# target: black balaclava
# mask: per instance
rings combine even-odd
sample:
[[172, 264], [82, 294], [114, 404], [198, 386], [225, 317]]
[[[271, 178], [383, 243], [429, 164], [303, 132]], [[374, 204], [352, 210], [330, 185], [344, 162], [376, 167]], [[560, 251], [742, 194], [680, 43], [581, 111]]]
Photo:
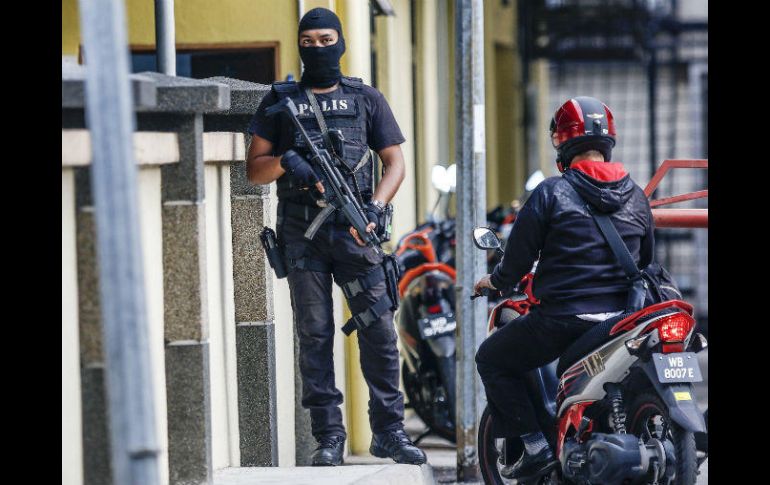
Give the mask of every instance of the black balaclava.
[[336, 44], [325, 47], [299, 47], [299, 53], [304, 65], [301, 81], [304, 84], [316, 87], [330, 87], [339, 81], [342, 76], [339, 61], [345, 50], [345, 44], [340, 21], [336, 14], [330, 10], [323, 8], [314, 8], [306, 13], [299, 22], [298, 37], [301, 32], [314, 29], [335, 29], [339, 35], [339, 39]]

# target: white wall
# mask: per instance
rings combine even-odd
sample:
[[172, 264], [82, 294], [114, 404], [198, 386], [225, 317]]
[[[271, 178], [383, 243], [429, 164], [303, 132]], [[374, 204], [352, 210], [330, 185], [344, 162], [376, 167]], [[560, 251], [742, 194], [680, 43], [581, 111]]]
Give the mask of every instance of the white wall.
[[[273, 298], [275, 339], [277, 408], [278, 462], [280, 467], [290, 467], [296, 465], [295, 446], [295, 402], [294, 381], [295, 377], [294, 366], [294, 328], [289, 289], [287, 279], [277, 279], [271, 269], [273, 280]], [[268, 219], [265, 223], [276, 231], [276, 221], [277, 199], [275, 192], [275, 184], [270, 187]]]
[[161, 449], [160, 466], [162, 477], [162, 484], [168, 484], [168, 446], [165, 365], [163, 285], [161, 179], [161, 171], [159, 166], [142, 166], [138, 173], [137, 186], [139, 201], [139, 212], [144, 276], [145, 280], [145, 296], [148, 315], [151, 368], [155, 403], [157, 429], [159, 433], [158, 440]]
[[62, 485], [78, 485], [83, 484], [82, 448], [81, 388], [80, 377], [78, 319], [78, 301], [77, 290], [74, 174], [72, 169], [62, 169], [62, 176]]
[[240, 464], [239, 436], [237, 406], [237, 377], [235, 343], [234, 298], [232, 274], [232, 235], [230, 209], [229, 164], [206, 164], [204, 171], [205, 182], [207, 298], [208, 302], [210, 375], [211, 381], [212, 449], [212, 463], [215, 470]]

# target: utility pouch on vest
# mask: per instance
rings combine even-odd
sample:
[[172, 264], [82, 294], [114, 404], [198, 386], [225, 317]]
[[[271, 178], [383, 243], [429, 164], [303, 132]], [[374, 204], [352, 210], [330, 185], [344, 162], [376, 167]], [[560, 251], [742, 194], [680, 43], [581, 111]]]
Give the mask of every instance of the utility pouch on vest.
[[391, 310], [394, 311], [398, 308], [400, 301], [398, 286], [398, 282], [400, 278], [400, 267], [397, 259], [394, 254], [385, 254], [382, 263], [386, 278], [386, 285], [387, 291], [392, 303]]
[[341, 130], [337, 129], [329, 129], [328, 132], [329, 138], [331, 142], [333, 151], [340, 159], [344, 158], [345, 154], [345, 145], [344, 143], [345, 139]]
[[[344, 158], [345, 150], [345, 139], [341, 130], [337, 129], [329, 129], [328, 132], [329, 138], [333, 152], [336, 155], [340, 158]], [[295, 132], [293, 147], [301, 152], [307, 158], [311, 157], [309, 148], [301, 134]], [[328, 149], [325, 143], [323, 136], [317, 136], [309, 135], [313, 143], [318, 147]]]
[[378, 231], [379, 232], [378, 236], [382, 242], [386, 242], [390, 241], [392, 234], [392, 229], [393, 207], [392, 203], [388, 203], [383, 210], [382, 224]]
[[286, 267], [283, 257], [282, 251], [278, 245], [275, 232], [270, 227], [264, 227], [263, 231], [260, 234], [260, 239], [270, 265], [274, 271], [277, 278], [281, 279], [286, 277], [288, 273]]

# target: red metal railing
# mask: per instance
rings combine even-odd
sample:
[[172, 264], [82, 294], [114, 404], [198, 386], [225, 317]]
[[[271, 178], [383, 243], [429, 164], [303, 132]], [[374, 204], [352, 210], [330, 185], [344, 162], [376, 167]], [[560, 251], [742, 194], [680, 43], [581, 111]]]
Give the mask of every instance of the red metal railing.
[[[685, 228], [708, 228], [708, 209], [661, 209], [657, 207], [669, 204], [708, 197], [708, 190], [698, 191], [650, 201], [656, 227]], [[708, 160], [697, 159], [695, 160], [665, 160], [658, 169], [644, 190], [645, 196], [650, 197], [668, 171], [674, 168], [691, 168], [708, 169]]]

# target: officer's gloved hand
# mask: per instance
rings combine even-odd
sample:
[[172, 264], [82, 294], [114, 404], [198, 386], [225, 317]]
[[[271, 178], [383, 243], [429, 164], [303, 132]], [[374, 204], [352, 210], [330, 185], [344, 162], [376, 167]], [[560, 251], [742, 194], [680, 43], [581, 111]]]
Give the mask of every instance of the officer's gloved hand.
[[[379, 230], [384, 226], [383, 217], [384, 211], [371, 203], [363, 208], [369, 222], [367, 226], [367, 232], [374, 232], [375, 234], [379, 234]], [[352, 235], [360, 246], [365, 246], [366, 244], [360, 236], [357, 230], [351, 226], [349, 230]]]
[[281, 158], [280, 163], [281, 167], [293, 178], [302, 184], [307, 186], [311, 186], [315, 185], [321, 193], [324, 193], [324, 187], [318, 176], [308, 161], [303, 157], [293, 150], [288, 150]]
[[379, 234], [380, 230], [384, 224], [384, 210], [379, 207], [371, 202], [365, 207], [365, 212], [369, 221], [375, 224], [373, 231]]

